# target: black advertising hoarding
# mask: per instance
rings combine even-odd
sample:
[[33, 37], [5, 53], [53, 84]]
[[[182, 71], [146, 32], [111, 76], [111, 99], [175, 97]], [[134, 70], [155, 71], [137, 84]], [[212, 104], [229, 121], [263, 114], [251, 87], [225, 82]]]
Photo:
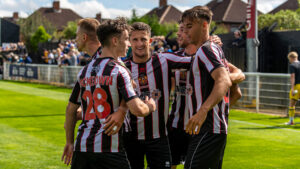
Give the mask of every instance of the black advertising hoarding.
[[38, 68], [33, 66], [17, 65], [10, 65], [9, 70], [9, 76], [14, 77], [21, 77], [31, 79], [38, 79]]

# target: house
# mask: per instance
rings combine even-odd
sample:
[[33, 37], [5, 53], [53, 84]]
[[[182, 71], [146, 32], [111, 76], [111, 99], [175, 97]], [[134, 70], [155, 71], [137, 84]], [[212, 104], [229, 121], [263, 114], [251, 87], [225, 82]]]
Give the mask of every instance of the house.
[[75, 21], [83, 18], [80, 16], [72, 10], [70, 9], [64, 8], [60, 8], [60, 1], [58, 0], [54, 0], [53, 2], [53, 6], [49, 8], [45, 7], [42, 7], [37, 10], [31, 14], [28, 18], [34, 17], [36, 15], [40, 15], [45, 19], [50, 22], [51, 25], [55, 27], [57, 31], [62, 31], [69, 21]]
[[167, 4], [167, 0], [159, 0], [159, 7], [157, 7], [153, 9], [149, 12], [144, 15], [145, 16], [157, 16], [160, 24], [164, 23], [179, 22], [179, 21], [181, 18], [182, 12], [173, 6]]
[[[216, 22], [218, 25], [222, 25], [224, 26], [231, 32], [235, 31], [236, 29], [246, 21], [246, 17], [247, 3], [241, 0], [213, 0], [211, 1], [205, 6], [207, 6], [211, 9], [214, 15], [213, 16], [212, 20]], [[258, 15], [262, 13], [258, 11]]]
[[298, 9], [299, 8], [299, 4], [298, 0], [287, 0], [287, 1], [277, 7], [268, 13], [273, 14], [274, 14], [280, 11], [281, 10], [292, 10], [294, 11]]
[[20, 18], [19, 17], [19, 13], [17, 12], [13, 12], [13, 16], [11, 17], [4, 17], [2, 18], [10, 22], [17, 24], [17, 22], [18, 22]]

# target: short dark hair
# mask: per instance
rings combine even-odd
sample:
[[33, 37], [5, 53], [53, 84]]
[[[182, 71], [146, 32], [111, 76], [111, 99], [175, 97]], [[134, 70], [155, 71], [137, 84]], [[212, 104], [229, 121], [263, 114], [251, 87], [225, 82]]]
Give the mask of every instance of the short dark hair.
[[89, 38], [90, 39], [94, 41], [98, 41], [96, 32], [98, 27], [99, 27], [100, 23], [98, 20], [91, 18], [83, 18], [85, 19], [80, 19], [77, 24], [78, 28], [79, 26], [81, 30], [85, 33], [86, 33]]
[[213, 14], [211, 10], [206, 6], [196, 6], [188, 10], [184, 11], [184, 14], [183, 12], [181, 20], [183, 21], [184, 19], [188, 19], [192, 20], [197, 19], [203, 19], [205, 20], [209, 23], [211, 23], [212, 18]]
[[143, 22], [134, 22], [131, 26], [131, 32], [134, 31], [146, 31], [151, 37], [151, 27], [147, 24]]
[[131, 29], [127, 23], [126, 19], [122, 17], [118, 17], [118, 18], [113, 20], [111, 19], [107, 20], [100, 25], [97, 30], [97, 35], [100, 42], [102, 46], [109, 46], [109, 41], [112, 36], [116, 36], [120, 37], [123, 31], [127, 30], [128, 31]]

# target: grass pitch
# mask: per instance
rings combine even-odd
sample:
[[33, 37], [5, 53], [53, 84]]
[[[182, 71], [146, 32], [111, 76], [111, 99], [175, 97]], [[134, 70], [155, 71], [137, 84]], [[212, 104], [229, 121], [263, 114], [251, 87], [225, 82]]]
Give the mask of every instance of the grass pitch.
[[[65, 142], [65, 134], [63, 129], [65, 109], [71, 89], [60, 88], [46, 85], [32, 84], [16, 82], [0, 81], [0, 168], [7, 169], [59, 169], [68, 168], [60, 160]], [[296, 118], [296, 125], [292, 126], [287, 126], [283, 124], [289, 119], [276, 116], [265, 115], [233, 110], [230, 113], [229, 132], [223, 165], [223, 169], [293, 169], [300, 168], [300, 119]], [[177, 168], [184, 168], [180, 166]]]

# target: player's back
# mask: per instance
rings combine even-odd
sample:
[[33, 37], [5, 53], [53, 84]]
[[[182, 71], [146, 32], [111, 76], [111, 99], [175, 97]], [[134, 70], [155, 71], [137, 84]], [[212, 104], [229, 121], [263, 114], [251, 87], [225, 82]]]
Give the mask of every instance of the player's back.
[[108, 136], [103, 132], [104, 122], [106, 117], [118, 109], [122, 96], [126, 95], [125, 100], [129, 99], [132, 95], [133, 97], [135, 93], [132, 88], [126, 88], [126, 82], [128, 82], [128, 74], [127, 70], [112, 58], [98, 58], [93, 60], [80, 71], [78, 75], [78, 82], [80, 85], [80, 93], [79, 95], [81, 102], [83, 120], [78, 129], [78, 133], [75, 147], [75, 151], [92, 152], [118, 152], [122, 147], [119, 141], [120, 133], [112, 136]]

